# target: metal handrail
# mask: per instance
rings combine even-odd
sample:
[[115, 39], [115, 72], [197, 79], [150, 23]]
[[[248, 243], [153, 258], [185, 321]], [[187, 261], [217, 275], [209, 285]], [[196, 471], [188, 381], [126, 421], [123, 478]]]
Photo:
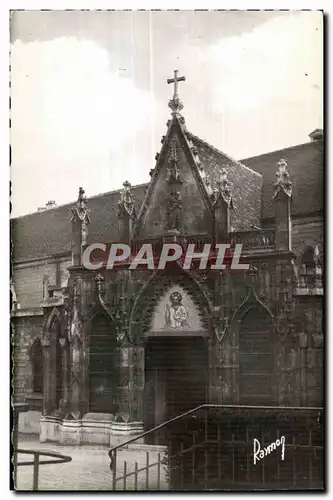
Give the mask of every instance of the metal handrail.
[[[17, 466], [28, 466], [33, 465], [33, 484], [32, 491], [38, 491], [39, 467], [41, 465], [52, 464], [56, 464], [70, 462], [72, 459], [72, 457], [64, 455], [54, 452], [46, 452], [37, 450], [18, 449], [14, 450], [17, 455], [19, 453], [33, 455], [35, 460], [29, 461], [16, 462], [15, 467], [15, 484], [16, 482], [16, 478]], [[44, 460], [40, 461], [38, 456], [44, 456], [49, 457], [56, 458], [59, 460]], [[16, 489], [16, 483], [15, 486]]]
[[153, 428], [148, 430], [133, 438], [110, 449], [108, 453], [109, 457], [111, 461], [110, 465], [110, 469], [112, 470], [113, 460], [113, 453], [119, 449], [124, 447], [162, 428], [171, 423], [181, 419], [201, 409], [207, 409], [212, 408], [219, 409], [238, 409], [247, 410], [245, 409], [270, 410], [287, 411], [293, 410], [322, 411], [324, 407], [305, 407], [277, 406], [267, 406], [237, 405], [228, 405], [210, 404], [206, 403], [177, 416], [172, 418]]

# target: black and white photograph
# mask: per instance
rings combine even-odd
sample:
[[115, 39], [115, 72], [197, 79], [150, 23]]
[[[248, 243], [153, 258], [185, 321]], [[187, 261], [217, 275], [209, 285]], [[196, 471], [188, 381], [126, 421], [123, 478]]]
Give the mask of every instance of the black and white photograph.
[[324, 236], [325, 213], [324, 110], [324, 11], [316, 10], [38, 10], [10, 10], [9, 114], [11, 209], [10, 218], [11, 458], [11, 489], [16, 491], [71, 492], [178, 492], [325, 491], [325, 377]]

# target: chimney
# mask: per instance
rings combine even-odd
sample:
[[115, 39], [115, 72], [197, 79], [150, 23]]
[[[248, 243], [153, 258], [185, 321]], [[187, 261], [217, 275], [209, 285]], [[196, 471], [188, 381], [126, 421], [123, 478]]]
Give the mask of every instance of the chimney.
[[309, 137], [312, 142], [314, 142], [323, 139], [324, 135], [323, 129], [316, 129], [308, 135], [310, 136]]
[[46, 204], [46, 209], [52, 208], [52, 207], [56, 206], [56, 202], [53, 200], [49, 200]]

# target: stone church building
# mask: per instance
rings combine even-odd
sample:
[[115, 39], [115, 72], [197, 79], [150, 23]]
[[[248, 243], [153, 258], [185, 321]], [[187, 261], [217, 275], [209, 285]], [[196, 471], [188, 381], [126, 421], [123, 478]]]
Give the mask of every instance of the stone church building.
[[[35, 418], [41, 441], [51, 440], [63, 443], [111, 443], [115, 436], [139, 433], [183, 412], [206, 402], [230, 405], [323, 406], [323, 131], [317, 129], [310, 134], [309, 142], [237, 161], [193, 134], [187, 128], [177, 87], [179, 79], [175, 73], [175, 90], [169, 105], [171, 112], [148, 184], [133, 186], [126, 181], [122, 189], [91, 197], [81, 188], [76, 202], [12, 219], [12, 312], [13, 401], [29, 403], [29, 412], [24, 416], [26, 425]], [[151, 243], [157, 254], [163, 243], [195, 244], [197, 253], [203, 250], [203, 244], [221, 242], [242, 243], [242, 260], [250, 265], [245, 271], [201, 269], [196, 265], [187, 271], [176, 262], [170, 262], [164, 270], [150, 269], [143, 265], [131, 270], [127, 264], [120, 262], [112, 269], [88, 270], [82, 264], [82, 253], [92, 243], [125, 243], [138, 250], [143, 243]]]

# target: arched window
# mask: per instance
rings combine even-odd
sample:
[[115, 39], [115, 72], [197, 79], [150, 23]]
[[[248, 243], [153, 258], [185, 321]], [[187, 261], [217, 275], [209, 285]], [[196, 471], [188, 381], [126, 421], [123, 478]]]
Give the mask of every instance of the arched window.
[[321, 264], [319, 258], [318, 251], [311, 247], [308, 247], [304, 252], [301, 259], [299, 270], [299, 287], [304, 288], [310, 289], [316, 287], [318, 288], [322, 286], [322, 271]]
[[252, 307], [242, 318], [239, 335], [239, 400], [240, 404], [249, 405], [274, 405], [276, 401], [275, 359], [274, 338], [271, 317], [265, 309], [260, 307]]
[[31, 350], [32, 377], [32, 389], [33, 393], [42, 394], [43, 392], [43, 349], [41, 344], [40, 339], [36, 339], [33, 344]]

